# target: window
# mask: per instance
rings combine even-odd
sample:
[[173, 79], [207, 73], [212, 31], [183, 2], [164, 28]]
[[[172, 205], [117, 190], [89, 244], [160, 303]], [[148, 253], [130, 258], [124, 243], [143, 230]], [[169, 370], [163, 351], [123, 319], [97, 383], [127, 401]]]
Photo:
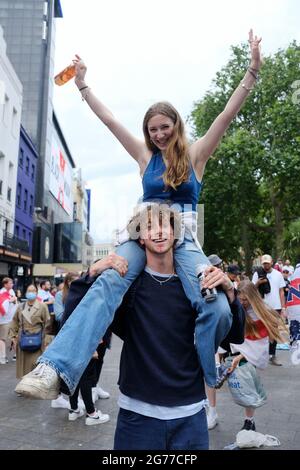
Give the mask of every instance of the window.
[[31, 180], [34, 181], [35, 175], [35, 166], [33, 163], [31, 166]]
[[4, 230], [5, 234], [9, 233], [10, 223], [6, 218], [4, 221]]
[[30, 206], [29, 211], [30, 215], [33, 215], [33, 195], [30, 195]]
[[3, 80], [0, 80], [0, 104], [2, 105], [4, 103], [5, 99], [5, 85]]
[[22, 187], [21, 183], [18, 183], [17, 188], [17, 195], [16, 197], [17, 207], [21, 207], [21, 201]]
[[47, 39], [47, 35], [48, 29], [47, 22], [45, 21], [43, 21], [43, 28], [42, 35], [42, 39], [45, 40]]
[[23, 239], [26, 240], [26, 231], [27, 230], [23, 229]]
[[6, 126], [8, 125], [9, 107], [9, 98], [6, 94], [4, 99], [3, 114], [3, 118], [2, 116], [3, 121]]
[[30, 163], [29, 157], [26, 157], [26, 166], [25, 170], [27, 175], [29, 175], [29, 171]]
[[14, 137], [17, 137], [18, 123], [18, 114], [17, 110], [13, 107], [12, 119], [11, 128], [11, 132]]
[[17, 238], [19, 238], [19, 227], [20, 226], [16, 225], [15, 232]]
[[24, 158], [24, 151], [21, 147], [19, 154], [19, 165], [22, 169], [23, 168]]
[[7, 199], [10, 203], [11, 201], [12, 189], [9, 187], [8, 186], [7, 193]]
[[47, 16], [48, 12], [48, 5], [47, 1], [44, 1], [44, 16]]
[[28, 191], [26, 188], [24, 192], [23, 208], [24, 212], [28, 211], [27, 210], [28, 198]]

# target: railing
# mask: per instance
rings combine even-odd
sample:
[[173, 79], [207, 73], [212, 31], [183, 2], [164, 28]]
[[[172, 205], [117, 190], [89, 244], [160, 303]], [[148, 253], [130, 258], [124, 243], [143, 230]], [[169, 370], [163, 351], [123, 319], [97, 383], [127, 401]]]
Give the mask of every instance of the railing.
[[3, 245], [9, 248], [13, 249], [17, 249], [21, 250], [25, 252], [29, 252], [29, 244], [27, 240], [22, 240], [13, 235], [8, 233], [4, 233], [3, 236]]

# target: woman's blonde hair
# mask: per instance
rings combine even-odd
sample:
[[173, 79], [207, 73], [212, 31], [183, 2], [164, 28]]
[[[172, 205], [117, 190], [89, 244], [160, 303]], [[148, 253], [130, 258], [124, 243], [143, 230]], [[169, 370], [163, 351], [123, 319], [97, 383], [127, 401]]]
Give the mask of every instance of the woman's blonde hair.
[[[283, 321], [276, 311], [267, 305], [262, 299], [255, 285], [250, 280], [245, 280], [240, 282], [237, 290], [238, 294], [244, 295], [250, 304], [259, 320], [263, 323], [267, 330], [271, 341], [275, 340], [281, 342], [285, 341], [281, 335], [279, 329], [286, 331], [288, 331]], [[246, 315], [245, 328], [245, 335], [250, 335], [260, 339], [260, 336], [255, 325], [255, 321], [253, 321], [249, 315]]]
[[184, 182], [188, 181], [190, 170], [189, 145], [185, 133], [183, 121], [176, 109], [169, 102], [158, 102], [150, 107], [146, 113], [143, 122], [143, 130], [146, 144], [149, 150], [153, 152], [160, 151], [151, 140], [148, 128], [148, 123], [151, 118], [159, 114], [163, 115], [171, 119], [174, 124], [173, 134], [165, 153], [168, 165], [162, 177], [166, 187], [170, 187], [176, 190], [177, 186]]

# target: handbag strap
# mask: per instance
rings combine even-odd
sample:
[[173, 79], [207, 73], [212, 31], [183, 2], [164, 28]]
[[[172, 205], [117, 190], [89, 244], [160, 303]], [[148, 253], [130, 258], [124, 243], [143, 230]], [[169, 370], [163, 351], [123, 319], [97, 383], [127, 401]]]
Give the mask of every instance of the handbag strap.
[[24, 328], [23, 315], [24, 309], [25, 311], [26, 302], [24, 302], [21, 307], [21, 320], [22, 332], [25, 333]]
[[[21, 320], [22, 332], [25, 334], [24, 328], [23, 313], [25, 309], [26, 305], [26, 303], [25, 301], [22, 305], [21, 316]], [[42, 324], [41, 329], [42, 332], [44, 329]]]

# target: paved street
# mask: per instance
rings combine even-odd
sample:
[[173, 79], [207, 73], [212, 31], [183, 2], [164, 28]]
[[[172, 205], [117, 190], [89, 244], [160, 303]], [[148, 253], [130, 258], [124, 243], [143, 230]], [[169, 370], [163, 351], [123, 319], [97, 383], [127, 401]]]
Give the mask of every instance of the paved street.
[[[107, 400], [100, 400], [97, 404], [102, 411], [110, 414], [111, 418], [110, 422], [97, 426], [86, 426], [83, 418], [73, 422], [67, 421], [67, 410], [61, 409], [51, 409], [49, 401], [35, 401], [17, 397], [13, 391], [17, 381], [15, 377], [15, 363], [11, 362], [0, 366], [0, 449], [111, 449], [113, 445], [113, 438], [117, 412], [117, 403], [118, 389], [116, 384], [118, 373], [118, 364], [121, 345], [121, 341], [114, 337], [111, 350], [106, 354], [102, 377], [102, 388], [110, 392], [111, 398]], [[284, 363], [283, 367], [269, 366], [262, 376], [268, 396], [268, 403], [256, 411], [256, 419], [257, 431], [278, 437], [282, 444], [278, 449], [300, 449], [300, 409], [299, 402], [300, 366], [296, 367], [289, 364], [289, 351], [278, 351], [278, 357]], [[221, 449], [235, 440], [235, 436], [241, 427], [244, 419], [242, 408], [234, 404], [225, 384], [218, 394], [218, 405], [219, 423], [215, 429], [210, 432], [210, 449]]]

